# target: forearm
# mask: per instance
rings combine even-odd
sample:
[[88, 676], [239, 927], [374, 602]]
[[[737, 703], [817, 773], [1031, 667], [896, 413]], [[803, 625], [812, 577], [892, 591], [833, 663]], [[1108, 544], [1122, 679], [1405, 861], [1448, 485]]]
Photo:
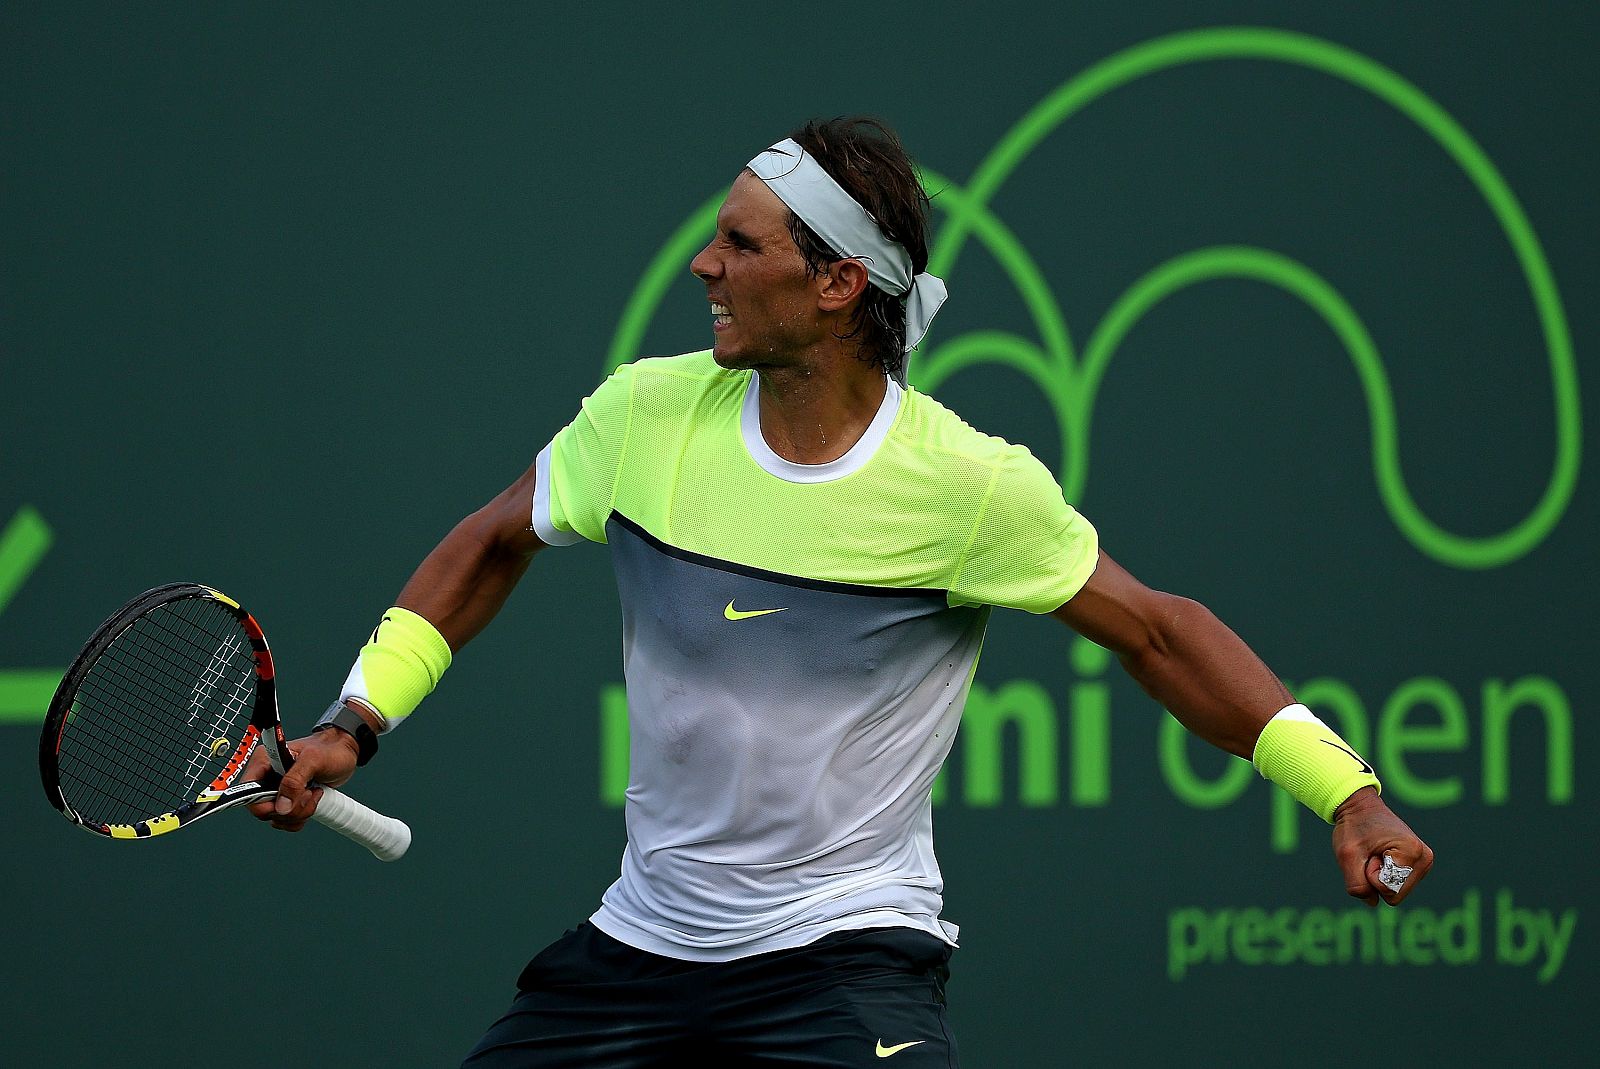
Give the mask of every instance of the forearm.
[[1262, 728], [1278, 711], [1295, 700], [1276, 676], [1242, 640], [1202, 604], [1180, 597], [1164, 595], [1162, 606], [1148, 628], [1144, 640], [1118, 654], [1127, 672], [1190, 731], [1227, 752], [1249, 759]]
[[[1281, 786], [1325, 820], [1330, 820], [1364, 787], [1378, 786], [1371, 766], [1313, 714], [1298, 704], [1255, 654], [1208, 610], [1189, 600], [1162, 595], [1165, 600], [1151, 619], [1152, 640], [1124, 651], [1123, 660], [1131, 674], [1189, 730], [1230, 753], [1250, 760], [1261, 774]], [[1362, 800], [1377, 803], [1375, 791], [1366, 791]]]
[[1226, 751], [1251, 760], [1261, 774], [1335, 826], [1335, 844], [1349, 893], [1372, 904], [1382, 899], [1396, 905], [1431, 867], [1433, 854], [1381, 801], [1371, 766], [1306, 709], [1296, 706], [1285, 687], [1245, 643], [1201, 604], [1143, 586], [1102, 551], [1090, 581], [1052, 614], [1083, 636], [1116, 653], [1130, 675], [1189, 730]]
[[340, 696], [359, 713], [376, 734], [394, 729], [434, 689], [458, 650], [492, 620], [526, 570], [532, 556], [544, 545], [530, 529], [533, 469], [487, 505], [460, 522], [423, 561], [401, 591], [394, 608], [386, 612], [360, 652]]

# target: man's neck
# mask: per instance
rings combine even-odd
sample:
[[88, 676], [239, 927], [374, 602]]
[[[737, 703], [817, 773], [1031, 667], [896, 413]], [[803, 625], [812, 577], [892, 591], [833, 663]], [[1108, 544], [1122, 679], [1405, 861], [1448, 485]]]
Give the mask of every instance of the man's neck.
[[861, 439], [879, 411], [886, 392], [886, 378], [879, 366], [851, 357], [822, 364], [759, 368], [759, 409], [761, 434], [769, 447], [782, 459], [799, 464], [822, 464], [841, 458]]

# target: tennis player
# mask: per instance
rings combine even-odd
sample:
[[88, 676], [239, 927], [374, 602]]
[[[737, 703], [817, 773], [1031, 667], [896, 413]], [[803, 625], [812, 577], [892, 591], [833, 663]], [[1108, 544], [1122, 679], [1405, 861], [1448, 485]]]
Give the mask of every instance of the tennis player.
[[1371, 766], [1288, 692], [1241, 640], [1199, 603], [1144, 587], [1101, 549], [1095, 529], [1067, 503], [1051, 474], [1025, 449], [981, 433], [906, 382], [904, 362], [946, 297], [943, 283], [926, 272], [928, 203], [903, 147], [881, 123], [856, 119], [809, 123], [749, 161], [718, 212], [715, 235], [689, 266], [706, 287], [714, 344], [709, 351], [624, 365], [601, 385], [520, 479], [458, 526], [427, 556], [378, 625], [317, 732], [292, 744], [298, 759], [275, 803], [254, 810], [281, 829], [299, 830], [318, 804], [309, 780], [341, 785], [432, 689], [458, 650], [491, 621], [537, 552], [584, 541], [609, 544], [622, 602], [632, 755], [621, 872], [592, 916], [528, 963], [511, 1006], [465, 1059], [470, 1067], [730, 1065], [952, 1067], [958, 1059], [945, 1014], [945, 980], [958, 929], [941, 916], [942, 879], [932, 845], [930, 791], [956, 732], [992, 606], [1050, 615], [1117, 654], [1129, 674], [1194, 733], [1257, 767], [1328, 821], [1347, 892], [1370, 903], [1399, 904], [1431, 867], [1432, 853], [1383, 802]]

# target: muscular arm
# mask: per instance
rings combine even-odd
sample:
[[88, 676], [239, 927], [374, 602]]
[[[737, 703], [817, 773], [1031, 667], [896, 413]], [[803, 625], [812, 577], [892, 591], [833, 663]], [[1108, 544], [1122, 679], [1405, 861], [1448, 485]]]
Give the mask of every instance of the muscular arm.
[[[1147, 588], [1103, 553], [1087, 585], [1052, 614], [1083, 635], [1114, 652], [1133, 679], [1193, 733], [1235, 755], [1250, 759], [1264, 724], [1294, 700], [1278, 679], [1240, 638], [1198, 602]], [[1404, 899], [1432, 867], [1433, 853], [1369, 786], [1356, 791], [1340, 805], [1334, 816], [1333, 847], [1348, 893], [1374, 906], [1380, 898], [1394, 906]], [[1416, 866], [1412, 877], [1398, 893], [1380, 884], [1378, 877], [1384, 857], [1391, 853], [1401, 865]]]
[[[536, 469], [532, 467], [486, 505], [459, 522], [422, 562], [402, 589], [396, 604], [424, 617], [439, 631], [454, 652], [485, 628], [499, 611], [543, 544], [530, 528]], [[330, 729], [288, 743], [296, 764], [283, 779], [277, 799], [250, 804], [250, 812], [282, 830], [299, 831], [316, 810], [318, 790], [308, 789], [313, 781], [335, 787], [347, 782], [356, 767], [357, 746], [352, 736]], [[268, 769], [265, 753], [258, 749], [241, 775], [247, 779], [260, 778]], [[376, 731], [380, 726], [379, 717], [357, 700], [348, 698], [347, 703]]]
[[532, 468], [482, 508], [461, 520], [423, 561], [400, 592], [396, 604], [424, 617], [437, 628], [453, 651], [457, 651], [493, 620], [526, 570], [534, 554], [546, 546], [530, 527], [536, 469]]
[[1192, 600], [1148, 588], [1102, 552], [1094, 574], [1080, 592], [1052, 614], [1082, 635], [1114, 652], [1134, 680], [1193, 733], [1232, 754], [1250, 759], [1260, 730], [1274, 714], [1294, 700], [1278, 679], [1242, 640], [1204, 606]]

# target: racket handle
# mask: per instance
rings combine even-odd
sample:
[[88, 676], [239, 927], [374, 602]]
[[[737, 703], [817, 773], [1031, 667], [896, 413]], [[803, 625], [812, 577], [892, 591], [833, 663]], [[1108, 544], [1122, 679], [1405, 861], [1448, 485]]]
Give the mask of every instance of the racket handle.
[[412, 834], [410, 829], [403, 821], [383, 815], [342, 793], [324, 786], [313, 818], [335, 831], [365, 846], [379, 859], [385, 861], [397, 860], [405, 854], [411, 842]]

